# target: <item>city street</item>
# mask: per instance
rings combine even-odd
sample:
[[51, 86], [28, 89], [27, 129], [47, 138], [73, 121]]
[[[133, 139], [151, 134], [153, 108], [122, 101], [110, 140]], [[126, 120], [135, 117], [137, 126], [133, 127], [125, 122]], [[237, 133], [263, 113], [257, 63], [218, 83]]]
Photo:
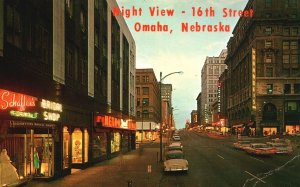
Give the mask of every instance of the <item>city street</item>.
[[189, 171], [187, 174], [181, 173], [175, 174], [164, 174], [162, 171], [162, 165], [157, 161], [159, 150], [159, 142], [149, 143], [144, 143], [143, 148], [101, 163], [93, 167], [81, 171], [61, 179], [47, 183], [41, 182], [31, 181], [27, 186], [84, 186], [129, 186], [130, 179], [133, 187], [151, 187], [155, 186], [166, 187], [178, 187], [229, 186], [299, 186], [300, 159], [295, 153], [291, 155], [277, 155], [270, 157], [257, 157], [251, 156], [242, 151], [233, 149], [231, 145], [235, 141], [236, 137], [229, 137], [222, 139], [211, 138], [199, 133], [191, 131], [182, 131], [181, 136], [185, 154], [185, 158], [189, 161]]

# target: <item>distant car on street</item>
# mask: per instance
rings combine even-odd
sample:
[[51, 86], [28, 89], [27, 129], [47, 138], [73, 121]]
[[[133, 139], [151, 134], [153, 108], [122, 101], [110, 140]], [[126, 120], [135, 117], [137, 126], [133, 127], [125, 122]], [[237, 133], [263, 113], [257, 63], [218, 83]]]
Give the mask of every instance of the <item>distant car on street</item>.
[[250, 146], [251, 142], [252, 141], [243, 140], [245, 141], [238, 141], [234, 143], [233, 142], [233, 147], [237, 149], [244, 150], [248, 147]]
[[175, 142], [171, 143], [168, 147], [168, 151], [177, 150], [183, 151], [183, 147], [180, 142]]
[[246, 152], [250, 154], [257, 155], [272, 155], [276, 153], [277, 151], [277, 149], [269, 146], [267, 144], [263, 143], [251, 143], [250, 146], [245, 149]]
[[166, 161], [164, 161], [164, 171], [167, 172], [177, 172], [182, 171], [187, 172], [188, 170], [188, 162], [185, 158], [184, 160], [184, 155], [182, 151], [178, 150], [171, 150], [173, 151], [168, 151], [166, 154]]
[[175, 141], [180, 141], [181, 139], [179, 135], [175, 135], [171, 138]]

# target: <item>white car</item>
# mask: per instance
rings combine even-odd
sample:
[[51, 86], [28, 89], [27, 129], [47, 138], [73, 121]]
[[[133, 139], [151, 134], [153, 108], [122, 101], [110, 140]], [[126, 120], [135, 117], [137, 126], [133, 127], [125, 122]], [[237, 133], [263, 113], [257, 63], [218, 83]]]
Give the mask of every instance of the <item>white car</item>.
[[183, 145], [182, 147], [181, 142], [175, 142], [171, 143], [168, 147], [168, 151], [177, 150], [183, 151]]
[[271, 147], [274, 148], [276, 148], [277, 152], [275, 153], [280, 154], [291, 154], [293, 151], [292, 146], [285, 143], [277, 142], [267, 142], [266, 144]]
[[174, 150], [172, 151], [168, 151], [166, 154], [166, 161], [164, 161], [164, 171], [167, 172], [180, 171], [187, 172], [188, 170], [188, 162], [185, 158], [184, 160], [184, 155], [182, 151], [178, 150]]

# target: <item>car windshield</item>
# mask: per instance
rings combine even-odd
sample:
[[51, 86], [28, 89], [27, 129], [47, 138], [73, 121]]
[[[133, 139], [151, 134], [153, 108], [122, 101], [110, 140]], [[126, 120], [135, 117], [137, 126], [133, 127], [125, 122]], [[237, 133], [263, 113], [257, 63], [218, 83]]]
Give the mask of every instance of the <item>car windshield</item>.
[[183, 159], [183, 154], [181, 153], [170, 153], [172, 154], [167, 154], [167, 160], [174, 159]]

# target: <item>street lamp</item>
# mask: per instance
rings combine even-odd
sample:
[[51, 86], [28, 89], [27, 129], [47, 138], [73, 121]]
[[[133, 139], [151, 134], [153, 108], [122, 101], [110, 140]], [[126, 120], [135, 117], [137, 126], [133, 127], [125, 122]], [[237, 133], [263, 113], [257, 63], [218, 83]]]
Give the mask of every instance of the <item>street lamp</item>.
[[160, 72], [160, 80], [159, 84], [160, 88], [159, 86], [160, 94], [160, 162], [162, 162], [163, 161], [162, 156], [162, 146], [163, 148], [162, 143], [162, 96], [161, 91], [162, 81], [167, 77], [174, 74], [183, 74], [183, 71], [179, 71], [177, 72], [173, 72], [168, 74], [163, 77], [162, 74], [162, 72]]

